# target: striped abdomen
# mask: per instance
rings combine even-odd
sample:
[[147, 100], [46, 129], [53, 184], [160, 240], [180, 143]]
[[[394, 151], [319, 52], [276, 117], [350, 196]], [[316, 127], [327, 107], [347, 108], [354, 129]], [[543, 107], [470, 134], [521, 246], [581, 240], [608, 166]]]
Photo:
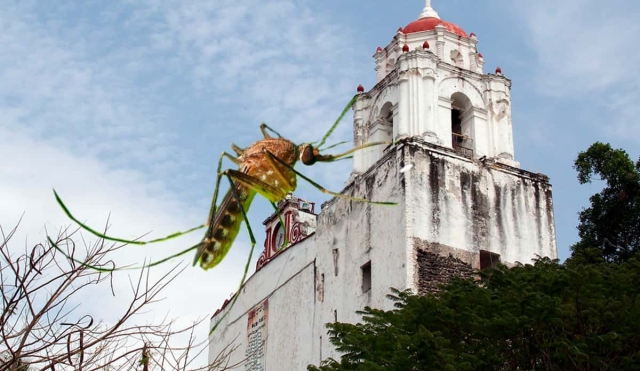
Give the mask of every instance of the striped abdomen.
[[[215, 215], [211, 216], [209, 227], [198, 249], [194, 262], [195, 265], [199, 259], [201, 268], [206, 270], [214, 267], [220, 263], [229, 251], [238, 233], [244, 218], [242, 212], [235, 196], [233, 190], [229, 189], [226, 194]], [[235, 184], [242, 206], [247, 213], [256, 193], [256, 192], [240, 184], [236, 183]]]

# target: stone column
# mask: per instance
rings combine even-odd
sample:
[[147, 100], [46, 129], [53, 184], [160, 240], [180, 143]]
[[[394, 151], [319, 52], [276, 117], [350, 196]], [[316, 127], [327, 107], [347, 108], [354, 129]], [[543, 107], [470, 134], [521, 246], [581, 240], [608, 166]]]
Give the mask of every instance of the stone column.
[[[354, 122], [353, 126], [354, 142], [354, 146], [359, 146], [365, 144], [367, 140], [365, 137], [365, 125], [364, 118], [367, 113], [367, 100], [362, 94], [354, 104]], [[359, 174], [366, 170], [365, 157], [364, 151], [357, 151], [353, 153], [353, 173]]]
[[393, 139], [396, 140], [410, 136], [409, 124], [410, 104], [409, 100], [410, 98], [410, 93], [409, 74], [406, 68], [401, 68], [407, 66], [406, 59], [401, 61], [400, 65], [401, 67], [398, 74], [398, 91], [399, 89], [398, 105], [397, 126], [394, 122], [394, 128]]

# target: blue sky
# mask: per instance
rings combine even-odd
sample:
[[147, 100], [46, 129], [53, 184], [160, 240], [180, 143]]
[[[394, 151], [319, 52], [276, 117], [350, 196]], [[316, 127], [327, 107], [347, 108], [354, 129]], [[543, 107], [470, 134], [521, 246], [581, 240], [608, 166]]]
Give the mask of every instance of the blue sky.
[[[206, 220], [218, 157], [233, 142], [244, 146], [260, 138], [258, 126], [263, 120], [296, 142], [318, 140], [361, 84], [368, 90], [376, 83], [372, 56], [378, 46], [386, 46], [398, 28], [416, 19], [425, 4], [420, 0], [385, 1], [225, 0], [144, 0], [49, 2], [0, 0], [0, 157], [0, 224], [7, 230], [25, 213], [20, 232], [13, 245], [34, 244], [45, 236], [44, 227], [54, 231], [69, 223], [54, 201], [50, 188], [55, 187], [78, 215], [94, 225], [103, 225], [111, 212], [111, 233], [133, 237], [152, 230], [155, 236], [199, 224]], [[640, 52], [634, 40], [640, 33], [640, 4], [624, 0], [509, 1], [435, 0], [431, 3], [441, 17], [477, 34], [487, 73], [499, 65], [512, 83], [515, 156], [524, 169], [549, 175], [553, 184], [558, 248], [563, 260], [576, 238], [577, 214], [597, 188], [578, 185], [572, 165], [577, 153], [598, 140], [626, 149], [634, 159], [638, 159], [640, 101]], [[235, 288], [248, 250], [248, 237], [244, 231], [221, 267], [207, 272], [189, 268], [170, 288], [159, 311], [186, 319], [210, 315]], [[329, 188], [339, 190], [349, 175], [350, 164], [344, 162], [303, 169]], [[127, 251], [121, 258], [128, 262], [167, 254], [198, 240], [198, 235], [158, 246]], [[249, 216], [257, 233], [262, 231], [261, 221], [272, 211], [261, 199], [252, 208]], [[316, 202], [327, 200], [310, 186], [301, 185], [298, 194]], [[334, 141], [351, 139], [350, 118], [338, 129]], [[105, 319], [109, 319], [108, 306], [102, 305]], [[262, 233], [258, 233], [258, 248], [262, 245]]]

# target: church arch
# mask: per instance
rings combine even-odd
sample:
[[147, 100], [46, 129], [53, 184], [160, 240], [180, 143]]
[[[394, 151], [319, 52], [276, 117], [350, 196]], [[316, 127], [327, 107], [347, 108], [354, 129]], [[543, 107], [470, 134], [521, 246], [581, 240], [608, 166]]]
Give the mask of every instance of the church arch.
[[467, 156], [473, 156], [473, 115], [474, 111], [470, 100], [465, 94], [458, 92], [451, 94], [451, 146], [457, 151]]
[[370, 141], [384, 141], [391, 142], [392, 138], [394, 123], [394, 117], [393, 104], [387, 100], [381, 107], [379, 113], [375, 119], [372, 126], [371, 135]]
[[442, 80], [439, 85], [438, 92], [440, 97], [450, 97], [457, 92], [461, 93], [468, 97], [473, 107], [478, 108], [485, 109], [485, 103], [481, 92], [472, 81], [459, 77], [450, 77]]
[[439, 96], [446, 99], [450, 104], [449, 111], [447, 117], [443, 117], [446, 126], [445, 130], [451, 134], [449, 144], [456, 151], [467, 157], [478, 157], [477, 142], [480, 138], [477, 138], [477, 125], [481, 125], [480, 111], [484, 110], [485, 107], [482, 95], [476, 87], [470, 81], [457, 77], [444, 79], [440, 84], [439, 89]]
[[[369, 128], [369, 133], [368, 142], [392, 142], [394, 127], [394, 117], [393, 102], [387, 101], [380, 107], [379, 114], [375, 115], [373, 120]], [[374, 146], [367, 151], [369, 156], [370, 163], [372, 163], [383, 156], [385, 146]]]

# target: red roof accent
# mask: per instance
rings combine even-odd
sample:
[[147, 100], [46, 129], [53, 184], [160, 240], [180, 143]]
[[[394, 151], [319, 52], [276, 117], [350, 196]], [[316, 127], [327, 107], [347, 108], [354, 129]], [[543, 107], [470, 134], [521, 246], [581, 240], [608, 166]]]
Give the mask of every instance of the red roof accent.
[[409, 46], [406, 44], [404, 44], [403, 48], [402, 46], [402, 51], [404, 52], [408, 52], [409, 50]]
[[445, 28], [447, 30], [460, 36], [467, 38], [469, 37], [464, 30], [460, 27], [452, 23], [442, 20], [438, 18], [430, 17], [419, 19], [408, 24], [403, 30], [399, 30], [406, 34], [418, 32], [434, 30], [437, 25], [441, 23]]
[[502, 72], [502, 70], [500, 66], [498, 66], [495, 71], [497, 75], [498, 74], [501, 74]]
[[477, 35], [473, 32], [468, 36], [471, 37], [475, 36]]
[[483, 58], [483, 55], [480, 53], [478, 53], [478, 57], [481, 58]]
[[399, 27], [397, 31], [397, 32], [404, 33], [403, 28], [401, 27]]
[[379, 45], [377, 48], [377, 52], [382, 52], [383, 50]]
[[359, 84], [361, 85], [358, 85], [357, 90], [357, 92], [364, 92], [364, 88], [363, 85]]
[[428, 49], [429, 49], [430, 45], [429, 45], [428, 41], [425, 40], [423, 44], [423, 48]]

